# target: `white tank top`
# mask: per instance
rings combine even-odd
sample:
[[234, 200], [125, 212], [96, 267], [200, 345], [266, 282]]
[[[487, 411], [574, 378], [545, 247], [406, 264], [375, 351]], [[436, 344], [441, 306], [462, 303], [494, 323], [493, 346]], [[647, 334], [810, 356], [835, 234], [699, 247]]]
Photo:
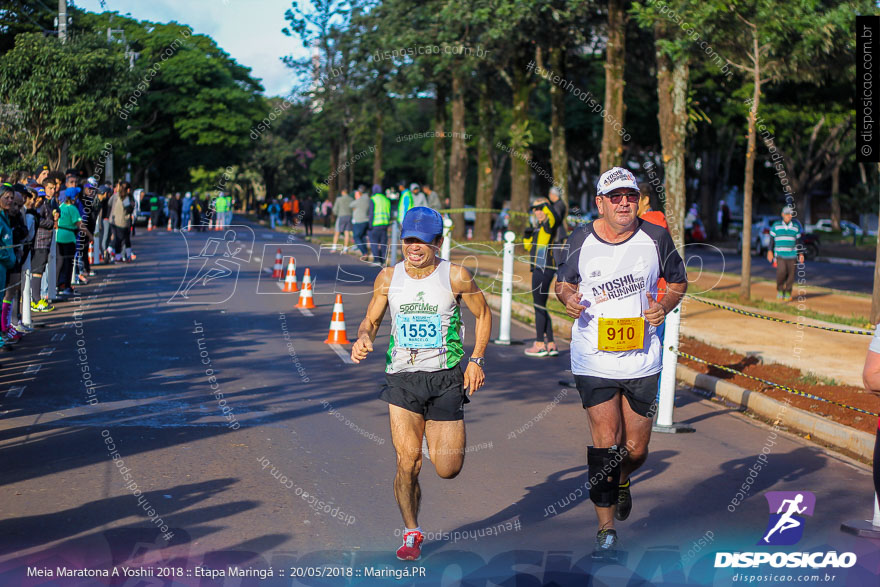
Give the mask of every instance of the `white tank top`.
[[391, 312], [392, 328], [386, 359], [386, 373], [438, 371], [456, 366], [463, 357], [463, 338], [464, 330], [461, 319], [459, 302], [452, 291], [450, 280], [450, 262], [441, 259], [439, 264], [429, 276], [421, 279], [414, 279], [408, 275], [402, 261], [395, 265], [388, 294], [388, 301]]

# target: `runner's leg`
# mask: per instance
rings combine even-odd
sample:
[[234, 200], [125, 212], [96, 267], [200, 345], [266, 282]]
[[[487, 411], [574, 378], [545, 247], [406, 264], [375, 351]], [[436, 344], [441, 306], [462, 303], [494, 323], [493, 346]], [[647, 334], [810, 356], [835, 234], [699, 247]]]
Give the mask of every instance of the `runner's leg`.
[[[621, 403], [626, 403], [619, 392], [612, 399], [587, 409], [590, 425], [591, 438], [593, 446], [599, 448], [608, 448], [621, 445], [623, 423], [621, 415]], [[608, 507], [601, 507], [594, 504], [597, 514], [600, 529], [614, 528], [614, 506]], [[596, 473], [588, 471], [591, 478]]]
[[437, 473], [441, 478], [452, 479], [458, 475], [463, 465], [466, 435], [464, 420], [446, 421], [430, 420], [426, 422], [425, 433], [431, 461], [434, 465]]
[[632, 473], [644, 464], [648, 454], [648, 446], [652, 429], [653, 418], [640, 415], [634, 411], [627, 400], [622, 398], [621, 405], [624, 423], [623, 435], [621, 439], [621, 452], [623, 456], [620, 479], [622, 483], [628, 479]]
[[421, 444], [425, 429], [425, 421], [421, 415], [394, 405], [389, 405], [390, 424], [393, 444], [397, 455], [397, 470], [394, 481], [394, 492], [406, 528], [418, 528], [417, 518], [421, 499], [421, 494], [418, 478], [422, 462]]

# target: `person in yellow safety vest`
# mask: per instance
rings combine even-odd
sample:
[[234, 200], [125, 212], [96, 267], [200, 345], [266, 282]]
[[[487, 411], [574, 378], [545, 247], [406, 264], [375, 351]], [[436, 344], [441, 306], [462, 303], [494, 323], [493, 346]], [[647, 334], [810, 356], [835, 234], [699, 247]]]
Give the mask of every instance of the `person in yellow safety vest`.
[[221, 191], [214, 200], [214, 226], [223, 226], [225, 223], [226, 199]]
[[413, 201], [413, 194], [409, 189], [405, 189], [403, 185], [401, 185], [402, 190], [400, 191], [400, 195], [398, 200], [397, 217], [397, 222], [401, 225], [407, 212], [414, 206]]
[[378, 264], [384, 266], [386, 257], [388, 237], [387, 228], [391, 221], [391, 201], [382, 193], [381, 186], [374, 184], [369, 211], [370, 226], [369, 235], [373, 256], [373, 261]]

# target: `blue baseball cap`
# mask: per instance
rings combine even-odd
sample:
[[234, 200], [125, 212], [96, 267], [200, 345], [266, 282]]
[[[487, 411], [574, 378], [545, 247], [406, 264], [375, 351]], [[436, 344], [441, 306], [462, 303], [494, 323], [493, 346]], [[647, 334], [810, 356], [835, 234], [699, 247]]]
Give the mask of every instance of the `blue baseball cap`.
[[406, 214], [402, 223], [401, 239], [410, 238], [416, 238], [428, 244], [443, 233], [443, 222], [440, 214], [429, 207], [412, 207]]
[[80, 191], [80, 188], [75, 187], [71, 187], [64, 190], [60, 193], [58, 199], [60, 204], [69, 199], [74, 200]]

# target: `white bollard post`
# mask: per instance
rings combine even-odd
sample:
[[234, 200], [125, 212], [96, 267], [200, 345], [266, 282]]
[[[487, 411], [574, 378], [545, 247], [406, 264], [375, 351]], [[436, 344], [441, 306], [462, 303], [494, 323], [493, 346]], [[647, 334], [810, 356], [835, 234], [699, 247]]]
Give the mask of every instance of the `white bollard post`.
[[[880, 502], [875, 492], [873, 519], [869, 520], [851, 520], [841, 524], [841, 531], [861, 537], [876, 539], [880, 539]], [[876, 461], [873, 466], [880, 466]]]
[[390, 257], [390, 266], [396, 266], [398, 258], [398, 253], [400, 249], [400, 227], [399, 222], [392, 222], [390, 247], [391, 245]]
[[511, 341], [510, 337], [512, 309], [513, 270], [514, 266], [514, 247], [515, 233], [511, 231], [507, 231], [504, 235], [505, 244], [503, 250], [502, 279], [502, 296], [499, 329], [499, 337], [493, 342], [500, 345], [510, 345]]
[[666, 316], [665, 338], [663, 342], [661, 383], [657, 419], [651, 430], [658, 432], [674, 433], [687, 432], [695, 432], [694, 428], [686, 425], [673, 422], [674, 400], [676, 381], [677, 354], [679, 339], [681, 316], [681, 304]]
[[451, 235], [453, 224], [452, 220], [446, 216], [443, 220], [443, 241], [441, 247], [441, 252], [440, 256], [442, 259], [449, 260], [451, 249]]
[[32, 327], [31, 305], [31, 260], [32, 254], [29, 254], [22, 269], [22, 274], [23, 280], [21, 290], [22, 305], [21, 314], [21, 321], [24, 326], [28, 327]]
[[872, 521], [872, 525], [876, 527], [880, 532], [880, 500], [875, 492], [874, 509], [874, 513]]

